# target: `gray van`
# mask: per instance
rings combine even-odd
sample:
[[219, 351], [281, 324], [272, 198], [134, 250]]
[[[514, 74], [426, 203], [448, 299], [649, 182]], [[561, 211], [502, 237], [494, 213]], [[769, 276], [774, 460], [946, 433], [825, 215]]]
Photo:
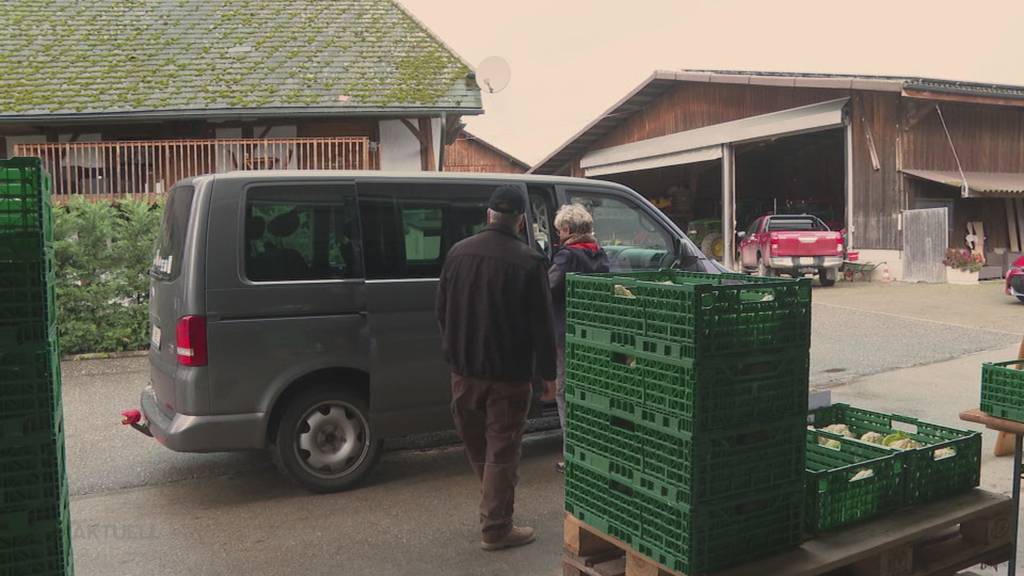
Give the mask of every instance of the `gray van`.
[[[151, 275], [151, 380], [140, 396], [145, 423], [137, 426], [174, 451], [203, 452], [270, 449], [279, 468], [308, 489], [327, 492], [345, 489], [365, 477], [379, 459], [384, 438], [451, 429], [449, 371], [443, 359], [434, 308], [437, 280], [448, 248], [484, 227], [488, 197], [498, 185], [520, 186], [531, 210], [524, 240], [549, 256], [557, 249], [553, 218], [558, 205], [579, 202], [592, 211], [598, 238], [609, 254], [613, 270], [659, 269], [674, 266], [713, 273], [723, 269], [703, 255], [667, 217], [634, 191], [613, 183], [581, 179], [488, 174], [262, 171], [199, 176], [179, 183], [169, 192]], [[546, 408], [535, 401], [533, 418]]]

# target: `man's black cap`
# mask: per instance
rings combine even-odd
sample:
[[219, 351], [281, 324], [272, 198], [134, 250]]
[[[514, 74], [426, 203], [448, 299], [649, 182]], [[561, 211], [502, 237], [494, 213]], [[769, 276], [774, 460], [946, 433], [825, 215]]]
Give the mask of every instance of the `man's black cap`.
[[525, 211], [525, 205], [524, 194], [519, 188], [512, 186], [505, 185], [499, 187], [492, 193], [489, 203], [489, 208], [494, 211], [505, 214], [523, 214]]

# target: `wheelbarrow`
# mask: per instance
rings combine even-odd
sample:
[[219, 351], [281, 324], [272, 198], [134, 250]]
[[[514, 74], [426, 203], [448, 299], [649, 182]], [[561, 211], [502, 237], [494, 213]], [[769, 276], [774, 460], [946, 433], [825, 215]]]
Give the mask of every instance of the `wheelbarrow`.
[[853, 281], [855, 276], [859, 274], [862, 278], [866, 278], [870, 283], [872, 274], [877, 268], [886, 262], [881, 262], [875, 263], [844, 260], [841, 269], [846, 281]]

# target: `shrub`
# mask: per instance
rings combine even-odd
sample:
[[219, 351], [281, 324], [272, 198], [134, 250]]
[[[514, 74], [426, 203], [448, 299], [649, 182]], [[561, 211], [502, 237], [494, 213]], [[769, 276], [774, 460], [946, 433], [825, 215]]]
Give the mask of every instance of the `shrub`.
[[153, 245], [158, 232], [161, 212], [160, 206], [145, 201], [95, 202], [77, 198], [54, 210], [56, 292], [58, 311], [58, 327], [63, 353], [110, 352], [144, 349], [148, 342], [148, 269], [151, 263]]
[[980, 254], [974, 253], [966, 249], [948, 249], [944, 260], [944, 264], [949, 267], [972, 272], [977, 272], [981, 270], [984, 264], [984, 257]]

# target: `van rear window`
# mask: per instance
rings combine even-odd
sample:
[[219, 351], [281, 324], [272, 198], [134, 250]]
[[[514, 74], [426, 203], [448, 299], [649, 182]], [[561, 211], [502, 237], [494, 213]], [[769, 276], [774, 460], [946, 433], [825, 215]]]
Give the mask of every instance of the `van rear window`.
[[177, 277], [180, 271], [186, 235], [190, 218], [195, 189], [190, 186], [182, 186], [171, 189], [164, 210], [160, 233], [156, 243], [156, 247], [151, 274], [156, 277], [167, 280], [171, 280]]

